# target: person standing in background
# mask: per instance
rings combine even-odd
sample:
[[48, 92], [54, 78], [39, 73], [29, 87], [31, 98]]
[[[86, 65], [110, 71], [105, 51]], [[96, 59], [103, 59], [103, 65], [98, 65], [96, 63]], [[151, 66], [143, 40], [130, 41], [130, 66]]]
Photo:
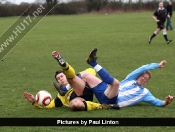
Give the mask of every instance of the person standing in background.
[[164, 24], [166, 20], [167, 17], [170, 18], [170, 16], [167, 12], [166, 8], [164, 8], [163, 2], [159, 2], [159, 6], [157, 10], [153, 13], [153, 16], [152, 16], [156, 23], [157, 23], [157, 27], [156, 31], [152, 34], [153, 35], [149, 37], [148, 43], [151, 44], [152, 39], [158, 34], [159, 34], [160, 31], [163, 30], [163, 35], [165, 40], [168, 45], [172, 40], [169, 40], [167, 36], [167, 32], [165, 27]]
[[172, 2], [171, 1], [167, 3], [169, 4], [166, 6], [167, 11], [170, 16], [170, 18], [167, 17], [167, 19], [166, 30], [169, 30], [169, 28], [172, 32], [173, 28], [171, 24], [172, 12]]

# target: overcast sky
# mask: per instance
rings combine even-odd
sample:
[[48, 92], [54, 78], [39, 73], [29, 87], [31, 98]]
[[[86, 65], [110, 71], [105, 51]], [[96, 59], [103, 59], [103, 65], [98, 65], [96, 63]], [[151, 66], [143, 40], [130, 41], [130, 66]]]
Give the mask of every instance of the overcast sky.
[[7, 1], [17, 4], [21, 4], [19, 3], [24, 2], [31, 3], [37, 1], [35, 0], [7, 0]]
[[[23, 3], [21, 2], [32, 3], [38, 1], [42, 2], [43, 1], [45, 2], [46, 0], [0, 0], [1, 1], [7, 1], [17, 4]], [[73, 0], [60, 0], [60, 2], [68, 2]], [[121, 0], [124, 2], [128, 2], [130, 0]], [[145, 1], [152, 1], [150, 0], [142, 0]], [[131, 0], [134, 1], [140, 1], [138, 0]], [[162, 0], [164, 1], [166, 0]], [[75, 1], [76, 1], [77, 0], [75, 0]]]
[[[19, 4], [23, 2], [30, 3], [32, 3], [36, 1], [44, 1], [45, 2], [47, 0], [7, 0], [7, 1], [17, 4]], [[69, 1], [71, 0], [62, 0], [60, 1], [65, 2]]]

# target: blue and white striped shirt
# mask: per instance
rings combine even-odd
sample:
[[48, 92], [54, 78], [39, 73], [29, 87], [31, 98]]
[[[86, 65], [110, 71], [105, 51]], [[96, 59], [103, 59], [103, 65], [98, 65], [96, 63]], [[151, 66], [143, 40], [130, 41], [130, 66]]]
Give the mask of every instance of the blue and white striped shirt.
[[121, 107], [130, 106], [134, 105], [140, 102], [146, 102], [156, 106], [162, 106], [164, 102], [165, 101], [160, 100], [156, 98], [151, 94], [149, 90], [143, 87], [138, 85], [136, 81], [137, 78], [146, 71], [147, 71], [159, 68], [159, 64], [157, 63], [153, 63], [145, 65], [144, 65], [130, 73], [124, 80], [120, 82], [119, 92], [118, 97], [116, 101], [116, 105], [117, 104]]

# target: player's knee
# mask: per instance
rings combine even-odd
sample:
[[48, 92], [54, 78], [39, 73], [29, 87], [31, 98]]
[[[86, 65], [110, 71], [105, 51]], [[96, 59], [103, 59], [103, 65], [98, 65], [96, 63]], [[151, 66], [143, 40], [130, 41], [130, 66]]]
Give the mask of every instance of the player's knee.
[[114, 79], [114, 81], [113, 85], [116, 85], [118, 88], [120, 83], [117, 79]]
[[81, 74], [82, 79], [84, 80], [85, 78], [85, 80], [89, 77], [89, 73], [85, 71], [84, 70]]
[[163, 34], [163, 35], [167, 35], [166, 29], [164, 29]]

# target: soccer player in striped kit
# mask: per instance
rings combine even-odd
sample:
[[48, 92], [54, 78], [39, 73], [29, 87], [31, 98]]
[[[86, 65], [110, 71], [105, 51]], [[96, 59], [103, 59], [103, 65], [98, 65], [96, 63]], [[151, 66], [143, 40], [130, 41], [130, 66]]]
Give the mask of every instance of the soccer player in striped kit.
[[[144, 65], [133, 71], [129, 74], [126, 77], [123, 81], [122, 80], [118, 86], [117, 81], [115, 78], [111, 77], [107, 71], [101, 66], [97, 63], [96, 59], [98, 58], [96, 56], [97, 48], [93, 49], [87, 60], [87, 63], [91, 65], [96, 71], [99, 75], [103, 81], [99, 81], [98, 79], [93, 78], [87, 74], [87, 76], [82, 78], [86, 79], [90, 87], [94, 87], [92, 89], [94, 93], [99, 100], [100, 103], [108, 102], [110, 103], [114, 103], [119, 105], [119, 107], [131, 106], [136, 104], [140, 102], [146, 102], [153, 105], [158, 106], [165, 106], [171, 103], [173, 99], [173, 96], [168, 95], [165, 99], [166, 100], [161, 100], [154, 97], [147, 88], [142, 87], [142, 85], [148, 83], [148, 81], [151, 77], [151, 73], [150, 70], [158, 69], [159, 68], [163, 68], [167, 62], [164, 60], [159, 63], [153, 63], [145, 65]], [[109, 85], [113, 85], [112, 87]], [[116, 93], [115, 95], [113, 94]]]

